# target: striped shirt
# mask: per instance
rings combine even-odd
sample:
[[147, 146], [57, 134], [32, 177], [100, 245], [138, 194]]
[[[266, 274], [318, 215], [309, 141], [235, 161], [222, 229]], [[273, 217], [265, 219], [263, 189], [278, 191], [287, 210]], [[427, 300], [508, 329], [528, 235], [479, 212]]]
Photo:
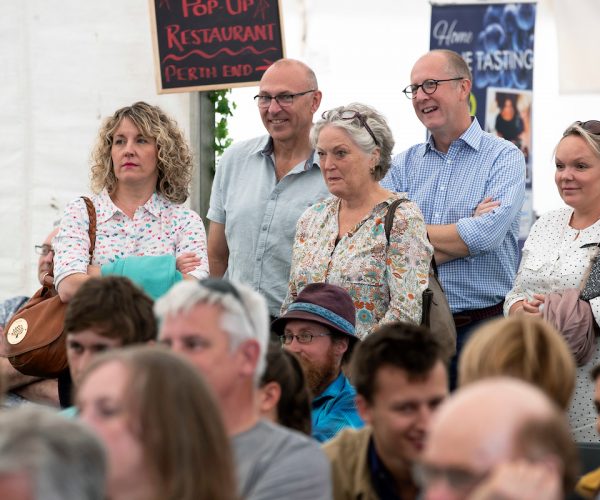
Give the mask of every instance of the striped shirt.
[[[421, 210], [427, 224], [435, 225], [456, 224], [459, 235], [468, 248], [470, 255], [447, 262], [439, 266], [439, 274], [453, 312], [484, 308], [500, 303], [511, 288], [516, 273], [519, 252], [518, 243], [519, 220], [525, 192], [525, 159], [520, 150], [510, 142], [483, 131], [474, 118], [472, 124], [458, 139], [452, 142], [447, 153], [436, 150], [432, 136], [427, 143], [416, 145], [394, 157], [390, 171], [381, 183], [383, 187], [396, 191], [405, 191]], [[476, 217], [472, 216], [478, 204], [488, 195], [502, 204], [489, 213]]]

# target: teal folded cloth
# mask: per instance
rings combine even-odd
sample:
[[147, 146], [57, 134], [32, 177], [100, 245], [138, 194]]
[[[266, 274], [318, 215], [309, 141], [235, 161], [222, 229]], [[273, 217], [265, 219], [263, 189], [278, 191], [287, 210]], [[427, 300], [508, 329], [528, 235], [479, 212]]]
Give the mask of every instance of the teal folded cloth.
[[105, 264], [101, 266], [101, 276], [116, 275], [124, 276], [130, 279], [144, 290], [154, 301], [163, 295], [176, 283], [183, 279], [182, 275], [176, 268], [176, 259], [174, 255], [163, 255], [161, 256], [134, 256], [118, 259], [111, 263]]

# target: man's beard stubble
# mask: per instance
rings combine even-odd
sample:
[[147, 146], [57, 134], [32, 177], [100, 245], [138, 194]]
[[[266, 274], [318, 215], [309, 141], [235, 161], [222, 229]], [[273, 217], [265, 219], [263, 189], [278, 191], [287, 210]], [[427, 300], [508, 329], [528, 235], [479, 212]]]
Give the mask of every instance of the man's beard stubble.
[[339, 373], [339, 368], [337, 365], [333, 350], [333, 346], [330, 346], [327, 352], [325, 363], [322, 365], [318, 365], [300, 355], [296, 355], [305, 373], [307, 385], [313, 397], [319, 396], [337, 377]]

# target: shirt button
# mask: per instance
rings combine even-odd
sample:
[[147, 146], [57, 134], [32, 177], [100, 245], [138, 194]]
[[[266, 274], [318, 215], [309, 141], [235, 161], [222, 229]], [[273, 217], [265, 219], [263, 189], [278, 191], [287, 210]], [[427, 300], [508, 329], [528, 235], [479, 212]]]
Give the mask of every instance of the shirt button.
[[439, 213], [434, 213], [434, 217], [437, 218], [439, 218], [440, 217]]
[[452, 164], [452, 160], [447, 160], [446, 163], [448, 164]]
[[445, 186], [441, 186], [440, 189], [440, 191], [444, 191], [445, 190]]
[[267, 225], [266, 224], [262, 226], [262, 230], [265, 231], [267, 230]]

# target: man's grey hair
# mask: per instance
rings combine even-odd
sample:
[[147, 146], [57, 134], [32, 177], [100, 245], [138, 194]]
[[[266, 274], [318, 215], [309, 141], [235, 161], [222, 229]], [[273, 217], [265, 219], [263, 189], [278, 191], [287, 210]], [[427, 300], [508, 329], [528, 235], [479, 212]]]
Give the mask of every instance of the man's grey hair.
[[[270, 330], [268, 309], [266, 301], [262, 295], [245, 285], [225, 280], [211, 280], [199, 281], [185, 280], [172, 287], [167, 294], [155, 302], [154, 311], [161, 323], [168, 316], [188, 312], [196, 305], [201, 303], [221, 306], [223, 310], [221, 318], [221, 326], [229, 335], [230, 351], [234, 350], [245, 340], [253, 339], [257, 341], [260, 347], [260, 351], [254, 378], [257, 387], [264, 371], [266, 362], [266, 352], [268, 344]], [[224, 285], [223, 290], [213, 288], [210, 283]], [[226, 291], [230, 285], [237, 293], [238, 297], [233, 293]]]
[[105, 453], [102, 445], [92, 432], [81, 422], [68, 419], [49, 409], [38, 406], [29, 405], [13, 409], [3, 410], [0, 414], [0, 475], [27, 473], [36, 500], [104, 500], [107, 469]]

